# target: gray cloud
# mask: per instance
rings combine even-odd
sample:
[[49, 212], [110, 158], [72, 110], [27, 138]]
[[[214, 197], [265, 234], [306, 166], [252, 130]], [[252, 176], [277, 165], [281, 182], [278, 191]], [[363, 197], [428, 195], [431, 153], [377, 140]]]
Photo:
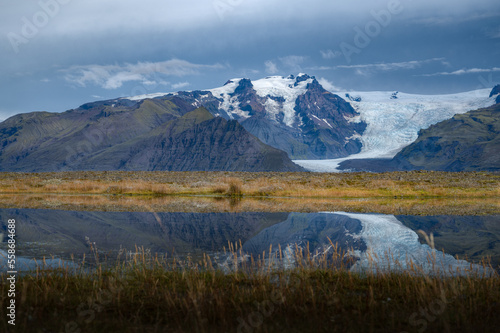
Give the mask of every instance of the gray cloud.
[[403, 62], [383, 63], [370, 64], [350, 65], [344, 65], [336, 66], [336, 68], [340, 68], [353, 69], [365, 71], [390, 71], [402, 69], [414, 69], [420, 67], [424, 64], [435, 62], [445, 62], [445, 58], [433, 58], [431, 59], [419, 60], [407, 61]]
[[[97, 65], [75, 66], [68, 69], [62, 70], [65, 74], [65, 79], [69, 82], [74, 83], [84, 88], [88, 83], [98, 85], [105, 89], [115, 89], [120, 88], [125, 82], [139, 82], [145, 85], [156, 85], [163, 82], [165, 84], [162, 79], [158, 80], [160, 76], [175, 76], [180, 77], [199, 74], [200, 70], [205, 69], [220, 69], [225, 67], [220, 64], [208, 65], [191, 63], [187, 61], [178, 59], [167, 60], [169, 61], [155, 62], [140, 62], [135, 64], [115, 65]], [[182, 85], [177, 84], [176, 87], [185, 87], [184, 82]]]
[[180, 82], [178, 83], [172, 84], [172, 88], [176, 90], [181, 89], [182, 89], [189, 86], [191, 84], [188, 82]]
[[323, 77], [322, 77], [318, 79], [318, 82], [327, 90], [333, 92], [346, 90], [344, 88], [334, 85], [335, 84], [331, 81]]
[[298, 72], [302, 71], [302, 66], [301, 66], [305, 61], [307, 57], [304, 56], [290, 55], [289, 56], [281, 57], [279, 59], [283, 66], [292, 72]]
[[414, 23], [432, 26], [438, 26], [454, 24], [455, 25], [460, 23], [476, 21], [480, 21], [485, 19], [496, 18], [500, 17], [500, 11], [492, 11], [494, 12], [478, 13], [472, 13], [468, 16], [452, 15], [433, 16], [422, 18], [415, 19]]
[[340, 51], [334, 51], [330, 49], [329, 49], [325, 51], [321, 50], [320, 53], [321, 54], [323, 59], [334, 59], [343, 55], [342, 54]]
[[[382, 13], [393, 0], [362, 0], [346, 1], [316, 0], [312, 3], [301, 0], [146, 0], [139, 2], [132, 0], [71, 0], [60, 6], [56, 14], [50, 16], [39, 4], [63, 0], [9, 1], [3, 0], [0, 15], [0, 84], [2, 94], [0, 115], [39, 110], [62, 111], [84, 103], [93, 98], [110, 98], [177, 89], [205, 89], [219, 86], [231, 78], [244, 76], [257, 79], [267, 74], [286, 75], [304, 72], [321, 78], [324, 84], [335, 91], [339, 85], [347, 90], [395, 90], [423, 93], [440, 93], [473, 90], [478, 82], [463, 74], [498, 68], [498, 45], [499, 27], [496, 13], [500, 13], [500, 3], [496, 0], [417, 1], [399, 0], [404, 10], [390, 20], [376, 36], [370, 36], [370, 42], [351, 57], [353, 61], [348, 64], [339, 47], [341, 41], [354, 45], [355, 27], [362, 29], [376, 19], [372, 12]], [[32, 24], [37, 16], [49, 15], [50, 19], [27, 38], [22, 35], [27, 21]], [[7, 36], [12, 32], [27, 40], [15, 54]], [[214, 6], [216, 2], [225, 6], [224, 15], [220, 15]]]
[[445, 58], [431, 58], [433, 59], [417, 60], [407, 61], [401, 62], [383, 63], [365, 64], [349, 65], [327, 66], [319, 66], [311, 67], [308, 69], [322, 71], [342, 69], [351, 69], [355, 70], [356, 74], [361, 75], [365, 75], [370, 74], [376, 72], [382, 72], [402, 70], [407, 70], [419, 68], [426, 64], [438, 62], [444, 65], [449, 66], [449, 64]]

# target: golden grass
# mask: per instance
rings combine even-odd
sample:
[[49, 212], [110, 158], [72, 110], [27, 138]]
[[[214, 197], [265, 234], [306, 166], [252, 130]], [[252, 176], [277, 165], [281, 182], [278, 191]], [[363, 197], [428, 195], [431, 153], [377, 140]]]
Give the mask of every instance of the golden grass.
[[335, 198], [288, 198], [266, 197], [262, 198], [250, 197], [217, 197], [140, 195], [100, 195], [38, 194], [0, 194], [0, 208], [11, 208], [52, 209], [82, 211], [116, 211], [139, 212], [195, 212], [199, 213], [222, 212], [304, 212], [345, 211], [363, 213], [375, 213], [401, 215], [493, 215], [500, 214], [500, 201], [496, 198], [353, 198], [349, 199]]
[[420, 197], [500, 197], [500, 174], [480, 172], [441, 172], [421, 171], [381, 173], [343, 173], [339, 174], [325, 173], [256, 173], [234, 172], [120, 172], [70, 172], [48, 173], [0, 173], [0, 193], [56, 193], [79, 194], [121, 194], [178, 195], [204, 195], [255, 196], [327, 198]]
[[[294, 255], [296, 265], [289, 269], [274, 265], [267, 252], [258, 258], [244, 259], [240, 244], [229, 244], [228, 271], [207, 255], [197, 260], [188, 259], [174, 260], [152, 254], [143, 248], [130, 252], [124, 251], [115, 263], [94, 265], [92, 270], [84, 268], [76, 271], [68, 267], [48, 271], [41, 268], [29, 275], [18, 276], [16, 327], [8, 326], [6, 316], [0, 317], [0, 330], [7, 332], [239, 332], [324, 332], [398, 332], [402, 331], [417, 332], [495, 332], [500, 322], [500, 279], [498, 274], [484, 276], [473, 274], [463, 277], [447, 277], [423, 274], [416, 265], [408, 271], [395, 273], [386, 271], [355, 273], [348, 269], [351, 263], [345, 254], [336, 249], [328, 254], [318, 256], [296, 249]], [[7, 294], [8, 284], [3, 282], [0, 286], [0, 305], [5, 309], [8, 301]], [[96, 249], [91, 247], [94, 262], [101, 260]], [[284, 258], [281, 248], [271, 259]]]

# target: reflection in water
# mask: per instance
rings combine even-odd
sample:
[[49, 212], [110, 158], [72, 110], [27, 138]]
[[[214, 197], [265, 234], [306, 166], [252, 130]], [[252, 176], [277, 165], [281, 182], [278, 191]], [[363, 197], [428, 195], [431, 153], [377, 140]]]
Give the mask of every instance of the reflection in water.
[[[287, 251], [296, 244], [301, 249], [307, 248], [313, 256], [319, 256], [332, 250], [332, 245], [337, 244], [357, 259], [351, 270], [356, 271], [412, 270], [425, 273], [438, 273], [451, 275], [472, 272], [481, 274], [487, 272], [481, 265], [475, 265], [463, 260], [458, 260], [451, 255], [432, 249], [426, 244], [420, 243], [417, 233], [413, 230], [405, 226], [393, 215], [369, 214], [355, 214], [338, 212], [336, 213], [313, 213], [309, 214], [291, 213], [287, 220], [264, 230], [243, 245], [243, 249], [247, 252], [257, 255], [269, 249], [269, 243], [273, 248], [275, 253], [274, 258], [279, 257], [276, 253], [278, 246]], [[286, 266], [293, 266], [295, 260], [288, 255], [286, 259]], [[433, 222], [436, 218], [429, 217]]]
[[[75, 264], [71, 262], [67, 262], [61, 259], [33, 259], [17, 256], [16, 255], [15, 262], [15, 270], [19, 272], [26, 271], [33, 271], [38, 268], [45, 269], [51, 269], [63, 267], [72, 268], [76, 268]], [[12, 271], [13, 270], [8, 268], [8, 254], [5, 250], [0, 250], [0, 272]]]
[[360, 221], [362, 225], [361, 232], [356, 236], [364, 241], [367, 247], [366, 251], [356, 251], [356, 255], [360, 260], [351, 268], [354, 270], [411, 270], [415, 265], [419, 266], [417, 270], [426, 273], [461, 274], [473, 271], [481, 274], [485, 272], [481, 265], [473, 265], [464, 260], [458, 260], [452, 256], [435, 250], [430, 248], [429, 245], [420, 243], [416, 232], [406, 227], [395, 217], [391, 215], [359, 214], [337, 213]]
[[[5, 221], [9, 218], [15, 218], [17, 222], [17, 242], [20, 255], [41, 257], [55, 255], [67, 258], [73, 253], [77, 258], [90, 253], [90, 248], [86, 238], [96, 246], [103, 258], [106, 253], [111, 260], [121, 248], [134, 252], [136, 246], [150, 249], [152, 253], [175, 253], [180, 255], [219, 251], [230, 242], [246, 241], [261, 230], [274, 224], [286, 220], [288, 213], [157, 213], [131, 212], [90, 212], [24, 209], [0, 209], [0, 221]], [[6, 224], [1, 225], [5, 230]]]
[[[474, 239], [479, 239], [472, 248], [476, 256], [490, 254], [495, 268], [500, 259], [500, 234], [498, 230], [499, 216], [471, 217], [451, 216], [429, 217], [419, 217], [372, 214], [330, 213], [154, 213], [132, 212], [86, 212], [26, 209], [2, 209], [0, 213], [0, 233], [5, 231], [7, 219], [14, 218], [18, 221], [17, 234], [18, 254], [27, 258], [55, 255], [62, 258], [69, 258], [72, 253], [76, 258], [91, 254], [86, 237], [95, 244], [101, 255], [107, 254], [111, 260], [121, 248], [134, 251], [136, 246], [148, 249], [153, 253], [173, 253], [182, 256], [205, 253], [220, 253], [229, 243], [242, 242], [243, 251], [255, 257], [269, 251], [271, 245], [274, 252], [281, 246], [288, 267], [294, 266], [293, 247], [307, 249], [313, 254], [328, 253], [336, 243], [342, 250], [357, 258], [351, 270], [371, 270], [374, 264], [380, 269], [409, 269], [409, 260], [426, 272], [431, 270], [445, 272], [474, 268], [479, 270], [479, 266], [471, 266], [467, 261], [454, 259], [453, 254], [470, 254], [463, 240], [468, 235]], [[434, 232], [438, 249], [444, 248], [445, 254], [436, 251], [421, 243], [417, 234], [418, 229]], [[6, 249], [5, 242], [1, 248]]]

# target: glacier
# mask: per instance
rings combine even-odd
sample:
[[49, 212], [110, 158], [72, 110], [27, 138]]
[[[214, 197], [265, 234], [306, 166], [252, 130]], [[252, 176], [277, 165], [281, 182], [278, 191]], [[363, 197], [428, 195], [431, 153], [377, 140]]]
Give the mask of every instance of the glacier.
[[[266, 253], [263, 257], [267, 267], [274, 269], [292, 269], [301, 265], [302, 258], [296, 253], [310, 253], [310, 261], [320, 263], [338, 250], [355, 259], [349, 271], [362, 273], [403, 272], [418, 275], [457, 276], [488, 276], [495, 275], [495, 269], [460, 259], [421, 243], [417, 232], [406, 226], [394, 215], [350, 213], [337, 211], [332, 213], [327, 211], [317, 213], [291, 213], [286, 220], [263, 230], [245, 242], [237, 259], [231, 254], [220, 254], [223, 259], [220, 266], [226, 273], [235, 270], [241, 263], [249, 260], [251, 254], [256, 255]], [[357, 221], [360, 225], [359, 230], [353, 222]], [[334, 250], [334, 242], [340, 249]], [[355, 241], [348, 241], [349, 237]]]
[[361, 152], [344, 158], [325, 160], [294, 160], [294, 162], [311, 171], [318, 172], [340, 172], [337, 168], [342, 161], [354, 159], [377, 158], [392, 158], [401, 150], [417, 139], [419, 130], [425, 129], [434, 124], [451, 118], [456, 114], [461, 114], [473, 110], [490, 106], [495, 104], [495, 96], [489, 98], [490, 88], [461, 93], [440, 95], [422, 95], [393, 92], [334, 92], [349, 102], [347, 95], [351, 97], [350, 103], [360, 115], [349, 121], [364, 121], [368, 126], [360, 138], [362, 145]]

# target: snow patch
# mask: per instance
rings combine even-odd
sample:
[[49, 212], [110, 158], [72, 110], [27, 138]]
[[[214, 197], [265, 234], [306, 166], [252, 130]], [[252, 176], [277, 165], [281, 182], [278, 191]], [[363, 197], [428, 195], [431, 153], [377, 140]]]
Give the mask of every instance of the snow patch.
[[252, 83], [256, 92], [259, 97], [267, 98], [269, 100], [268, 96], [284, 98], [282, 109], [284, 116], [283, 122], [284, 122], [286, 126], [292, 127], [297, 120], [296, 113], [294, 109], [296, 104], [296, 99], [307, 91], [307, 85], [313, 81], [312, 78], [296, 83], [295, 78], [278, 76], [265, 77], [267, 78], [254, 81]]
[[240, 103], [238, 100], [237, 96], [231, 96], [235, 91], [239, 84], [242, 79], [231, 79], [228, 83], [221, 87], [207, 90], [211, 92], [214, 97], [222, 99], [222, 100], [219, 104], [219, 108], [225, 111], [231, 119], [234, 119], [235, 114], [240, 117], [247, 118], [249, 117], [249, 112], [240, 109]]
[[127, 99], [133, 101], [138, 101], [146, 99], [151, 99], [168, 95], [172, 95], [175, 96], [179, 94], [175, 92], [172, 92], [168, 93], [156, 93], [139, 95], [131, 97], [120, 98], [123, 99]]

